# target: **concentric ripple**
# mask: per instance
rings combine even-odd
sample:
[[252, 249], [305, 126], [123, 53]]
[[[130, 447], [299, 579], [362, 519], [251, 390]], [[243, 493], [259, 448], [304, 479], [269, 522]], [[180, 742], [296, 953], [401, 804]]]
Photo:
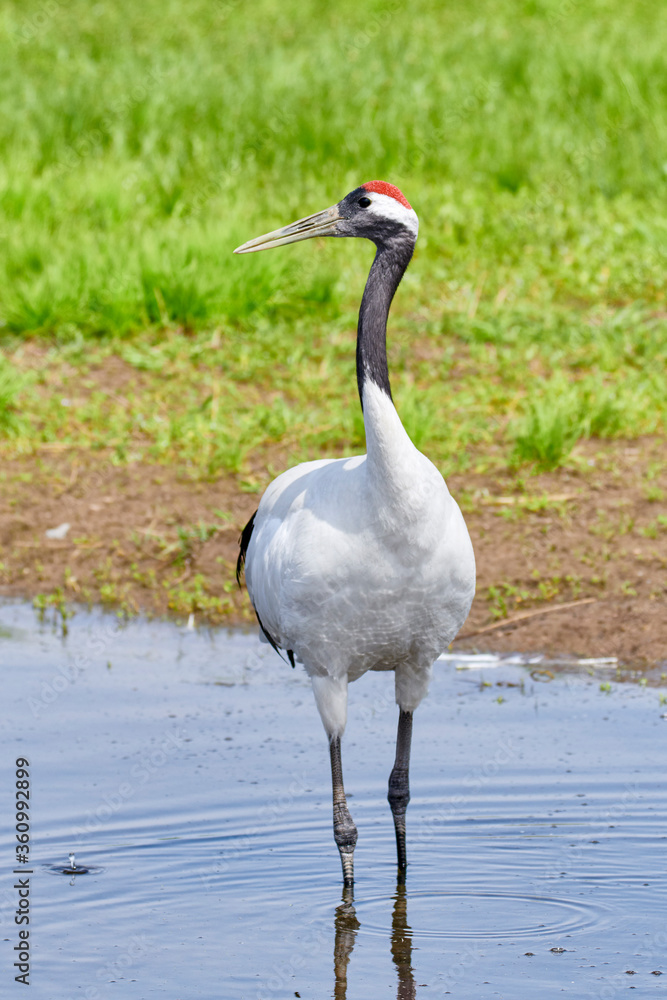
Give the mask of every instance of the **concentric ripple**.
[[[471, 891], [429, 891], [409, 893], [409, 920], [412, 936], [448, 939], [479, 939], [510, 940], [560, 935], [583, 929], [600, 929], [608, 922], [607, 908], [594, 903], [561, 897], [503, 892]], [[388, 924], [383, 924], [378, 917], [378, 909], [390, 911], [386, 897], [377, 897], [357, 904], [357, 911], [365, 931], [386, 936], [388, 932]]]

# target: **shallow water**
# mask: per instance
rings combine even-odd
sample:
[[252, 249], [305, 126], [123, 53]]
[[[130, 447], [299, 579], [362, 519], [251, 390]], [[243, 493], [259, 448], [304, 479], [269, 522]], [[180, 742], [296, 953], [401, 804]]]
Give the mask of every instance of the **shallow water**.
[[[393, 827], [386, 797], [397, 716], [390, 675], [369, 675], [352, 685], [343, 759], [350, 808], [359, 830], [354, 899], [342, 896], [340, 864], [332, 836], [328, 748], [306, 679], [248, 633], [193, 631], [162, 623], [133, 622], [124, 627], [103, 614], [76, 614], [66, 641], [22, 603], [0, 605], [0, 654], [4, 707], [2, 828], [12, 845], [0, 895], [4, 953], [2, 993], [19, 988], [13, 981], [16, 892], [12, 887], [14, 759], [24, 755], [31, 763], [32, 864], [30, 937], [32, 998], [230, 998], [396, 998], [453, 996], [469, 1000], [574, 997], [658, 996], [667, 991], [667, 791], [665, 781], [667, 722], [657, 689], [612, 683], [610, 694], [599, 690], [604, 671], [549, 675], [517, 662], [438, 662], [430, 694], [415, 716], [408, 832], [409, 868], [405, 887], [396, 884]], [[89, 874], [63, 875], [71, 851]]]

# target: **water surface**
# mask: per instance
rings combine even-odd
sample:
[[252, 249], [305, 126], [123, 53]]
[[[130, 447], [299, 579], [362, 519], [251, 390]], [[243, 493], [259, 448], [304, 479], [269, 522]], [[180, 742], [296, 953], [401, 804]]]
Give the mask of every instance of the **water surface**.
[[[31, 762], [32, 830], [31, 996], [35, 998], [254, 998], [495, 998], [660, 996], [667, 990], [667, 794], [665, 782], [667, 719], [656, 688], [611, 682], [611, 692], [599, 690], [608, 674], [593, 667], [550, 677], [542, 665], [493, 660], [438, 662], [429, 698], [415, 715], [408, 832], [409, 868], [405, 886], [396, 883], [393, 826], [385, 795], [393, 758], [396, 713], [391, 675], [368, 675], [352, 685], [343, 762], [351, 812], [359, 829], [354, 897], [343, 896], [339, 860], [332, 836], [328, 750], [307, 680], [249, 633], [189, 631], [166, 623], [135, 621], [123, 627], [102, 613], [77, 613], [65, 641], [21, 602], [0, 606], [0, 652], [3, 692], [3, 831], [13, 846], [13, 763], [21, 755]], [[3, 995], [18, 989], [11, 970], [16, 899], [9, 860], [2, 889]], [[71, 851], [89, 874], [59, 874]]]

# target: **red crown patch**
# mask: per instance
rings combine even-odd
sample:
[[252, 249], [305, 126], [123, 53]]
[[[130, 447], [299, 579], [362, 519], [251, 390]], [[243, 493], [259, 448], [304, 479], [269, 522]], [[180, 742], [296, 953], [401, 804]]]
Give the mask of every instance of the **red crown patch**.
[[376, 180], [362, 184], [364, 190], [381, 194], [386, 195], [393, 198], [409, 210], [413, 210], [411, 206], [400, 190], [396, 186], [384, 181]]

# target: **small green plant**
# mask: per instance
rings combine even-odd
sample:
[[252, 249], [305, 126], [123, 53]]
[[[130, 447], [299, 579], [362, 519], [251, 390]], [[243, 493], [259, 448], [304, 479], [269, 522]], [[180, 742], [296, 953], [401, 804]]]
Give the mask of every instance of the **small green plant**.
[[0, 438], [17, 435], [25, 424], [18, 411], [18, 397], [29, 380], [13, 366], [4, 356], [0, 353]]
[[185, 615], [194, 614], [198, 612], [205, 612], [209, 620], [218, 623], [224, 620], [234, 608], [230, 598], [215, 596], [208, 591], [206, 578], [201, 574], [196, 574], [188, 581], [183, 583], [177, 582], [164, 581], [164, 585], [167, 592], [169, 609], [176, 614]]
[[68, 620], [74, 616], [74, 610], [68, 608], [64, 593], [61, 587], [57, 587], [50, 593], [43, 593], [37, 594], [33, 600], [33, 606], [38, 613], [40, 621], [44, 621], [46, 617], [46, 613], [48, 609], [52, 608], [54, 613], [53, 622], [54, 628], [60, 628], [61, 634], [64, 638], [69, 632]]
[[191, 561], [197, 549], [204, 544], [221, 530], [221, 524], [206, 524], [201, 520], [195, 525], [187, 527], [178, 526], [177, 531], [178, 538], [177, 551], [174, 562], [183, 563]]
[[556, 392], [552, 389], [547, 396], [529, 401], [527, 413], [515, 430], [514, 460], [517, 464], [526, 462], [535, 463], [539, 468], [552, 469], [563, 463], [570, 453], [578, 438], [582, 435], [584, 426], [574, 393], [560, 383], [560, 389]]
[[491, 607], [491, 614], [496, 619], [506, 618], [508, 614], [507, 603], [504, 595], [500, 589], [492, 585], [488, 587], [487, 597], [492, 602]]
[[541, 580], [538, 585], [538, 589], [541, 600], [548, 602], [554, 599], [560, 592], [560, 586], [561, 580], [557, 577], [545, 580]]
[[117, 602], [118, 598], [118, 591], [115, 583], [110, 582], [100, 585], [100, 598], [103, 604], [113, 604]]
[[491, 614], [496, 619], [506, 618], [512, 609], [529, 599], [530, 595], [528, 591], [517, 587], [506, 582], [498, 586], [491, 585], [488, 589], [487, 594], [488, 599], [491, 603]]
[[582, 428], [586, 437], [615, 437], [624, 429], [627, 421], [626, 406], [617, 390], [610, 387], [601, 386], [591, 388], [582, 406]]

